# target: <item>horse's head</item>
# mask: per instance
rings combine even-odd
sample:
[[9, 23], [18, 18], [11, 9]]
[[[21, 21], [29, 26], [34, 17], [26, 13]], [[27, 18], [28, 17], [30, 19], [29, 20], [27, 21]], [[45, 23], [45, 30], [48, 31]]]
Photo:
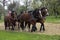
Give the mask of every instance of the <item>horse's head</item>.
[[15, 21], [16, 19], [17, 21], [17, 13], [14, 11], [12, 11], [12, 15]]
[[46, 7], [42, 7], [44, 8], [41, 8], [41, 12], [42, 16], [48, 16], [49, 15], [48, 10]]

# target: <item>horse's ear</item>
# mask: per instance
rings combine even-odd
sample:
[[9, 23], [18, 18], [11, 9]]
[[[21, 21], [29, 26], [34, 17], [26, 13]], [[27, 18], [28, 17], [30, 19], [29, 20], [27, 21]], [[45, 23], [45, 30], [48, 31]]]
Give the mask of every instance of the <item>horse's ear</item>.
[[46, 7], [42, 7], [41, 10], [46, 9], [48, 8]]

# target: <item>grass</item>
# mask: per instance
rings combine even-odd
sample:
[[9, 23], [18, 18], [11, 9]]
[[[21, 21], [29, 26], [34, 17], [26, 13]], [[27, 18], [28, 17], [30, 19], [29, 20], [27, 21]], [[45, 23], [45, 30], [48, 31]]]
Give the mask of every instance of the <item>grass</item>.
[[0, 29], [0, 40], [60, 40], [60, 36], [58, 35], [48, 35], [40, 34], [36, 34], [25, 32], [18, 32], [8, 31], [10, 32], [6, 31], [1, 31]]
[[0, 20], [0, 24], [1, 23], [5, 20]]
[[47, 16], [46, 18], [46, 22], [51, 23], [60, 23], [60, 18], [56, 18], [53, 16]]
[[0, 23], [4, 21], [4, 17], [2, 15], [0, 22]]

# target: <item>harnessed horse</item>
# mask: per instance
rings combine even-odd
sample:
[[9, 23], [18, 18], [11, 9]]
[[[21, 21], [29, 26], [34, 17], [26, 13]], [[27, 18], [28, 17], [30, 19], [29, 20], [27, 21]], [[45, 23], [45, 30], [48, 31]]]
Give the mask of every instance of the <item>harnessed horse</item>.
[[[45, 31], [44, 22], [45, 22], [45, 18], [48, 14], [49, 15], [47, 10], [48, 9], [44, 7], [40, 9], [35, 9], [32, 13], [31, 15], [28, 11], [28, 13], [24, 13], [19, 16], [21, 17], [19, 17], [22, 29], [24, 29], [28, 23], [29, 32], [30, 30], [30, 26], [32, 23], [32, 27], [31, 32], [36, 31], [37, 30], [36, 25], [37, 21], [39, 23], [41, 23], [40, 32], [43, 28], [43, 31]], [[25, 21], [25, 25], [24, 27], [24, 23]]]
[[17, 14], [15, 11], [12, 11], [9, 15], [5, 16], [4, 19], [5, 30], [6, 30], [8, 26], [10, 30], [10, 26], [12, 26], [12, 30], [14, 30], [15, 25], [16, 26]]

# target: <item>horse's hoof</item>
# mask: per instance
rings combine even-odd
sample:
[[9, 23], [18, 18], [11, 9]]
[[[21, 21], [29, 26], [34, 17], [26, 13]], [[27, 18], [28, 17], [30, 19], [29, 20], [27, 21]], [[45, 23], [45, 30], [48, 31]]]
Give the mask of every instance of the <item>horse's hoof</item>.
[[37, 30], [36, 26], [35, 29], [36, 30]]
[[34, 32], [36, 31], [35, 29]]
[[13, 28], [12, 30], [14, 30]]
[[45, 30], [44, 28], [43, 33]]
[[35, 32], [37, 30], [31, 30], [31, 32]]
[[10, 31], [10, 28], [9, 29]]
[[37, 31], [37, 30], [38, 29], [34, 30]]
[[15, 30], [13, 28], [10, 30]]

